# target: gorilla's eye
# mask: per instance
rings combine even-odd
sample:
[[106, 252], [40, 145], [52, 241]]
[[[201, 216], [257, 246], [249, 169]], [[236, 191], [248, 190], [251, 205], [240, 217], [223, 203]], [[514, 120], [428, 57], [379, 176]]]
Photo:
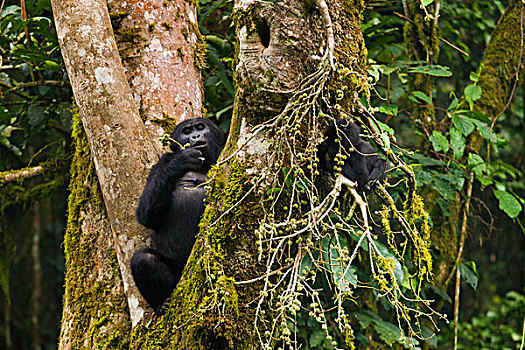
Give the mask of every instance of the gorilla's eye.
[[198, 131], [200, 131], [204, 130], [205, 127], [204, 124], [200, 123], [195, 126]]
[[189, 135], [191, 132], [191, 128], [184, 128], [183, 127], [182, 132], [184, 135]]

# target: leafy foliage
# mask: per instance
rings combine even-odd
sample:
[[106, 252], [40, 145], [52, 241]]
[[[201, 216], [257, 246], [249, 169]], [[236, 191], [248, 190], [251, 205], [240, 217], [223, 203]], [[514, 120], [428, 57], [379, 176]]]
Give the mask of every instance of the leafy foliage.
[[200, 0], [198, 8], [199, 28], [201, 33], [205, 38], [208, 50], [206, 58], [207, 62], [207, 66], [202, 72], [204, 79], [205, 105], [207, 112], [207, 117], [218, 120], [221, 125], [221, 128], [226, 131], [229, 127], [230, 122], [233, 110], [233, 105], [235, 92], [233, 87], [232, 72], [233, 57], [234, 53], [235, 34], [231, 22], [231, 18], [233, 0]]
[[[37, 165], [45, 170], [37, 176], [6, 183], [0, 182], [0, 239], [3, 243], [0, 249], [1, 267], [0, 277], [3, 293], [8, 301], [0, 303], [1, 313], [11, 317], [1, 320], [1, 327], [7, 330], [0, 340], [3, 348], [28, 348], [32, 346], [32, 308], [27, 306], [32, 299], [31, 292], [35, 287], [33, 258], [41, 259], [36, 267], [41, 268], [40, 311], [36, 316], [40, 323], [38, 330], [41, 348], [55, 348], [59, 330], [63, 279], [63, 258], [61, 248], [65, 223], [65, 189], [67, 181], [67, 164], [71, 116], [70, 111], [72, 95], [60, 53], [49, 0], [25, 0], [25, 13], [20, 5], [22, 1], [8, 0], [1, 2], [0, 21], [0, 172], [2, 181], [6, 175], [18, 174], [21, 169], [30, 170]], [[33, 225], [36, 219], [42, 225], [40, 242], [35, 241]], [[32, 258], [32, 250], [42, 254]], [[43, 205], [35, 206], [36, 201]]]
[[28, 161], [29, 153], [23, 154], [29, 145], [33, 148], [39, 149], [45, 147], [34, 161], [43, 160], [47, 156], [63, 153], [70, 130], [70, 117], [71, 93], [61, 57], [52, 19], [50, 1], [25, 1], [28, 15], [26, 20], [22, 20], [22, 8], [18, 5], [9, 5], [9, 0], [0, 15], [0, 93], [3, 97], [0, 103], [0, 151], [0, 158], [8, 162], [1, 165], [3, 169], [16, 168]]
[[[503, 297], [494, 296], [488, 310], [483, 314], [478, 316], [474, 316], [470, 322], [460, 322], [458, 329], [458, 339], [459, 337], [458, 349], [489, 349], [493, 350], [514, 349], [520, 349], [520, 345], [522, 340], [523, 321], [523, 311], [525, 308], [525, 295], [515, 292], [509, 292]], [[453, 331], [451, 328], [450, 332], [444, 332], [439, 337], [439, 343], [442, 348], [453, 348]]]

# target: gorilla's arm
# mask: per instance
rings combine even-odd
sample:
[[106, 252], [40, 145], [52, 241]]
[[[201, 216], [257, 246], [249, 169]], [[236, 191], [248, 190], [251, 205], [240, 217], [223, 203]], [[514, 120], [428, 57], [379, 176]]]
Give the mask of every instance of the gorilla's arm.
[[176, 153], [167, 153], [162, 156], [158, 163], [153, 166], [148, 176], [145, 188], [140, 198], [138, 206], [136, 210], [136, 216], [139, 223], [147, 228], [154, 229], [158, 228], [165, 220], [174, 189], [178, 180], [187, 172], [191, 170], [199, 171], [202, 166], [201, 152], [197, 149], [189, 148]]

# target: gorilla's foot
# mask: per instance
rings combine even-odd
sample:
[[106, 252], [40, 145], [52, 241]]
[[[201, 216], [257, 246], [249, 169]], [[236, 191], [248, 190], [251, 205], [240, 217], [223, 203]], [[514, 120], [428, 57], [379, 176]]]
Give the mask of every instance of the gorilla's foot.
[[165, 299], [163, 303], [158, 306], [155, 311], [155, 315], [157, 316], [161, 316], [165, 314], [168, 310], [171, 302], [171, 297], [169, 297]]

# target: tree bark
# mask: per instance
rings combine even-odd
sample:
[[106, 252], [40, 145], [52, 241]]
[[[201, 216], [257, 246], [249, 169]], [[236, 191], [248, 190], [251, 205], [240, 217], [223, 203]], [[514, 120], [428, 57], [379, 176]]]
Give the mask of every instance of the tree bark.
[[40, 244], [42, 232], [42, 223], [40, 211], [40, 202], [36, 201], [34, 204], [33, 221], [33, 227], [34, 233], [32, 241], [32, 249], [31, 249], [33, 273], [32, 309], [31, 315], [33, 350], [37, 350], [41, 349], [40, 333], [40, 309], [42, 285], [42, 268], [40, 256]]
[[508, 102], [513, 100], [516, 91], [516, 87], [523, 83], [525, 55], [522, 39], [524, 27], [522, 20], [523, 2], [516, 0], [512, 0], [509, 4], [503, 16], [500, 20], [483, 55], [481, 63], [482, 67], [478, 84], [482, 89], [482, 94], [480, 99], [475, 102], [475, 108], [486, 115], [491, 119], [498, 117], [508, 108]]
[[71, 171], [71, 181], [69, 186], [68, 223], [64, 243], [66, 261], [65, 288], [59, 349], [117, 349], [126, 348], [131, 330], [131, 321], [120, 270], [110, 226], [89, 148], [88, 142], [77, 111], [73, 111], [73, 134], [75, 153], [72, 160]]
[[[113, 0], [112, 5], [120, 12], [112, 13], [112, 19], [125, 29], [118, 34], [120, 51], [126, 54], [126, 74], [134, 90], [128, 88], [114, 39], [105, 3], [53, 1], [54, 13], [63, 54], [82, 117], [83, 128], [75, 115], [76, 156], [73, 161], [71, 178], [68, 227], [66, 235], [66, 287], [60, 344], [60, 349], [97, 348], [120, 348], [129, 343], [130, 323], [137, 324], [142, 318], [147, 307], [134, 286], [129, 271], [129, 259], [135, 250], [146, 245], [146, 230], [138, 225], [134, 217], [135, 208], [148, 172], [160, 153], [160, 143], [156, 137], [184, 118], [200, 116], [201, 110], [200, 76], [197, 69], [200, 63], [200, 37], [195, 23], [195, 3], [181, 0], [168, 2], [154, 1], [130, 4]], [[134, 51], [125, 33], [131, 33], [145, 45]], [[141, 116], [151, 132], [147, 133], [136, 107], [140, 109]], [[84, 127], [89, 135], [89, 150]], [[184, 26], [193, 17], [193, 25]], [[127, 10], [136, 12], [123, 15]], [[98, 177], [91, 171], [96, 168]], [[164, 109], [176, 115], [168, 115]], [[179, 75], [171, 74], [174, 69]]]
[[185, 119], [202, 116], [202, 84], [200, 70], [204, 64], [204, 43], [198, 30], [195, 2], [184, 0], [171, 1], [151, 0], [137, 2], [118, 0], [108, 1], [112, 23], [119, 51], [127, 78], [130, 85], [135, 103], [147, 128], [152, 131], [155, 137], [172, 130], [175, 124]]
[[52, 1], [53, 9], [58, 36], [62, 52], [82, 121], [85, 128], [112, 230], [116, 250], [133, 323], [135, 324], [142, 319], [145, 305], [139, 303], [141, 297], [132, 280], [129, 264], [132, 255], [137, 246], [144, 245], [145, 229], [135, 221], [134, 212], [140, 191], [143, 186], [150, 167], [157, 161], [160, 150], [150, 140], [136, 108], [122, 67], [111, 27], [109, 15], [105, 1]]

